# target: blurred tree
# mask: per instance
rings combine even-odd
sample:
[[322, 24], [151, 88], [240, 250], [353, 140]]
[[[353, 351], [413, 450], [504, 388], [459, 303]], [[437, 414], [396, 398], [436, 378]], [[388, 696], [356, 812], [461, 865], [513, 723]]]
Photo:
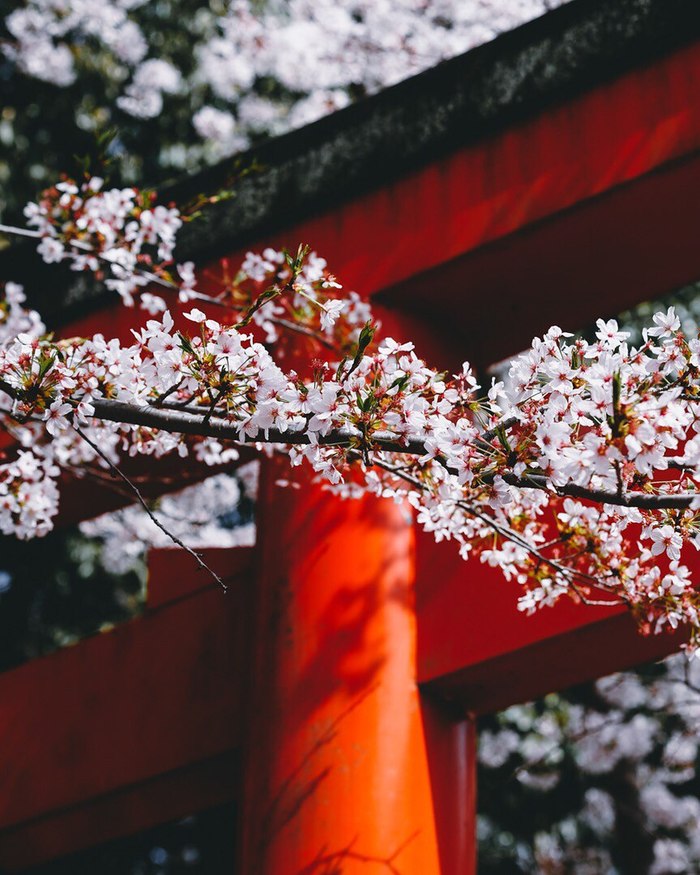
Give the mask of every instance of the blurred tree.
[[117, 131], [108, 148], [115, 183], [152, 185], [219, 160], [265, 137], [309, 122], [364, 96], [456, 55], [563, 2], [557, 0], [249, 0], [195, 2], [191, 0], [117, 0], [109, 4], [94, 0], [27, 0], [20, 4], [3, 0], [0, 4], [0, 80], [4, 94], [0, 119], [0, 213], [7, 222], [17, 221], [24, 203], [63, 172], [74, 171], [77, 156], [95, 156], [97, 135]]

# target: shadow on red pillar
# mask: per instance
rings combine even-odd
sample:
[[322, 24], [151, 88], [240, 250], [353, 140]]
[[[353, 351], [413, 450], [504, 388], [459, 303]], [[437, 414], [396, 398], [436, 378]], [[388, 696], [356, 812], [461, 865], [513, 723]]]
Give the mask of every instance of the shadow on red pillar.
[[402, 506], [370, 497], [345, 502], [312, 485], [284, 489], [274, 486], [274, 468], [268, 468], [261, 497], [260, 554], [250, 710], [242, 825], [242, 875], [321, 875], [383, 872], [404, 875], [470, 875], [474, 870], [473, 748], [468, 721], [454, 721], [432, 702], [422, 701], [415, 682], [414, 546], [411, 518]]

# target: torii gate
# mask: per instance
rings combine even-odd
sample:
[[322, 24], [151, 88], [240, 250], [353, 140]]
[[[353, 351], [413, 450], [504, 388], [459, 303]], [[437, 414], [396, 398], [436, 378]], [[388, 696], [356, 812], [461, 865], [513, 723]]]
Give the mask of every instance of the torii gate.
[[[295, 491], [274, 486], [278, 473], [267, 465], [258, 509], [257, 547], [209, 553], [208, 560], [233, 583], [226, 597], [177, 552], [157, 550], [151, 558], [148, 609], [140, 619], [0, 675], [0, 865], [12, 872], [235, 798], [240, 875], [390, 872], [406, 875], [468, 875], [475, 872], [474, 720], [477, 715], [673, 651], [679, 638], [641, 638], [625, 612], [564, 604], [529, 618], [516, 612], [516, 586], [417, 531], [404, 508], [372, 498], [341, 503], [311, 485]], [[391, 333], [413, 338], [421, 355], [438, 364], [457, 365], [466, 357], [481, 366], [514, 352], [554, 321], [572, 327], [700, 278], [700, 12], [692, 0], [621, 0], [612, 11], [604, 0], [577, 0], [561, 10], [360, 105], [262, 148], [262, 173], [244, 178], [237, 199], [225, 206], [191, 247], [205, 281], [250, 246], [312, 243], [347, 285], [371, 295]], [[65, 327], [66, 332], [127, 328], [134, 314], [104, 308]], [[73, 519], [94, 512], [101, 497], [82, 493], [68, 507]], [[180, 193], [215, 184], [228, 172], [224, 167], [180, 187]]]

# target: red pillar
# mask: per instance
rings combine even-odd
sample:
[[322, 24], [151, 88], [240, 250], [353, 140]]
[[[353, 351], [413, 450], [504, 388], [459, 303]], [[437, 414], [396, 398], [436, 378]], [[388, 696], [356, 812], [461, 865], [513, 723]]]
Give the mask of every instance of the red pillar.
[[452, 719], [438, 706], [422, 700], [415, 682], [414, 546], [411, 520], [407, 509], [374, 497], [343, 501], [312, 485], [296, 489], [274, 486], [275, 471], [268, 468], [261, 497], [260, 560], [251, 680], [249, 736], [245, 756], [241, 875], [286, 875], [400, 873], [404, 875], [468, 875], [474, 871], [473, 735], [469, 721]]

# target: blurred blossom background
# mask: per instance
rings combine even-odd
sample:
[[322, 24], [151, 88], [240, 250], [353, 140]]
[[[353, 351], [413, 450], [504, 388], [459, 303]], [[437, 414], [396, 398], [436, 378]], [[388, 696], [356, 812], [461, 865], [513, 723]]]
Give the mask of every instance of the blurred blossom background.
[[5, 222], [17, 217], [26, 201], [76, 162], [73, 156], [94, 153], [96, 134], [114, 127], [117, 133], [109, 148], [115, 182], [153, 185], [227, 157], [267, 138], [309, 123], [350, 103], [461, 53], [555, 7], [561, 0], [238, 0], [202, 3], [189, 0], [30, 0], [24, 3], [0, 3], [2, 20], [0, 70], [4, 105], [0, 119], [0, 215]]

